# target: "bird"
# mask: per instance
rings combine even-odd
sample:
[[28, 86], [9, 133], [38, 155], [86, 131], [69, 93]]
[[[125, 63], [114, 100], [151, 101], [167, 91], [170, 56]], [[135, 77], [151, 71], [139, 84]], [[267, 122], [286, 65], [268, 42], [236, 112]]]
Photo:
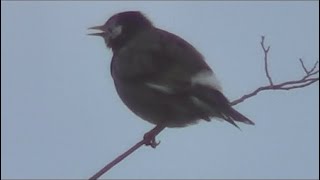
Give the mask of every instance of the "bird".
[[197, 123], [202, 120], [209, 121], [212, 119], [224, 120], [238, 128], [237, 122], [254, 125], [254, 122], [240, 113], [231, 106], [230, 102], [223, 93], [220, 83], [200, 52], [193, 46], [185, 40], [177, 35], [156, 27], [141, 11], [125, 11], [113, 15], [102, 25], [88, 28], [97, 32], [88, 34], [94, 36], [99, 36], [103, 38], [107, 47], [112, 50], [113, 56], [111, 61], [110, 70], [117, 93], [123, 102], [131, 111], [142, 119], [156, 125], [160, 131], [164, 128], [169, 127], [169, 128], [182, 127]]

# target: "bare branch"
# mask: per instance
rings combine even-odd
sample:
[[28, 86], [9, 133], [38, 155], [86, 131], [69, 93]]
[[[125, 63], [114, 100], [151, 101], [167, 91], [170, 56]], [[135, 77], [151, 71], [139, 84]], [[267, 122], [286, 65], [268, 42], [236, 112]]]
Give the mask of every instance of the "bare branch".
[[315, 71], [309, 74], [308, 77], [310, 77], [311, 76], [319, 73], [319, 70]]
[[[272, 90], [288, 90], [300, 88], [305, 87], [319, 81], [319, 78], [309, 78], [311, 79], [293, 81], [289, 81], [271, 86], [272, 85], [268, 85], [257, 88], [257, 89], [250, 93], [246, 94], [239, 98], [231, 102], [230, 104], [233, 106], [238, 104], [241, 103], [247, 99], [252, 97], [263, 91]], [[292, 86], [287, 86], [290, 85]]]
[[[316, 62], [310, 71], [309, 70], [310, 73], [314, 71], [316, 68], [319, 62], [320, 61], [316, 61]], [[319, 73], [319, 70], [318, 71]]]
[[266, 90], [270, 89], [270, 85], [262, 87], [260, 87], [253, 91], [253, 92], [246, 94], [239, 98], [229, 103], [233, 106], [238, 104], [241, 103], [247, 99], [256, 95], [260, 92], [264, 90]]
[[[283, 87], [280, 89], [278, 90], [289, 90], [299, 88], [305, 87], [310, 85], [318, 81], [319, 79], [315, 80], [313, 80], [303, 84], [291, 86], [289, 87]], [[277, 90], [276, 88], [275, 90]]]
[[128, 150], [119, 156], [111, 162], [104, 167], [98, 172], [90, 178], [88, 179], [91, 180], [95, 180], [97, 179], [113, 167], [129, 155], [132, 154], [132, 153], [143, 145], [145, 144], [144, 140], [142, 140], [133, 146]]
[[91, 177], [90, 176], [89, 180], [95, 180], [97, 179], [116, 165], [139, 148], [143, 145], [145, 145], [150, 146], [154, 148], [160, 143], [156, 143], [155, 140], [155, 136], [159, 134], [165, 127], [160, 125], [158, 125], [145, 134], [144, 138], [133, 146], [128, 150], [122, 154], [118, 156], [118, 157], [108, 164], [95, 174]]
[[274, 86], [273, 90], [274, 89], [278, 89], [281, 88], [285, 86], [291, 85], [295, 85], [311, 81], [318, 80], [318, 78], [313, 78], [305, 79], [307, 78], [303, 78], [299, 80], [297, 80], [287, 81]]
[[315, 71], [316, 68], [319, 62], [320, 61], [316, 61], [313, 67], [309, 70], [305, 67], [303, 60], [300, 58], [299, 60], [303, 69], [307, 76], [308, 74], [310, 76], [316, 74], [320, 71], [319, 70]]
[[265, 71], [266, 75], [271, 86], [273, 85], [273, 82], [271, 77], [269, 73], [268, 66], [268, 53], [270, 49], [270, 47], [269, 45], [266, 49], [264, 44], [265, 36], [261, 36], [261, 41], [260, 43], [262, 48], [264, 52], [264, 61], [265, 65], [264, 63]]
[[309, 73], [304, 64], [303, 60], [300, 58], [299, 60], [304, 71], [308, 76], [308, 72]]
[[288, 90], [306, 87], [318, 81], [319, 81], [319, 77], [312, 78], [311, 76], [313, 76], [319, 73], [319, 72], [318, 68], [316, 71], [317, 64], [318, 66], [318, 61], [315, 63], [313, 67], [309, 70], [305, 67], [303, 60], [300, 58], [299, 60], [303, 69], [306, 74], [306, 75], [301, 78], [297, 80], [293, 80], [284, 82], [283, 83], [273, 84], [273, 83], [268, 71], [268, 63], [267, 65], [268, 58], [268, 54], [270, 46], [267, 48], [265, 48], [264, 43], [265, 38], [263, 35], [260, 43], [265, 55], [264, 54], [265, 69], [266, 75], [269, 81], [270, 85], [263, 86], [258, 88], [250, 93], [246, 94], [230, 103], [232, 106], [241, 103], [247, 99], [252, 97], [256, 95], [262, 91], [271, 90]]

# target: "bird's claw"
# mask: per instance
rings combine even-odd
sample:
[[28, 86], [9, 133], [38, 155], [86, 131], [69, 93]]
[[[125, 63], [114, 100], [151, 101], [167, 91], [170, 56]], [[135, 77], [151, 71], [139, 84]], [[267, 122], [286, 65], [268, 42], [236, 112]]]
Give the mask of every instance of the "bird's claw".
[[160, 140], [159, 142], [156, 141], [155, 136], [154, 134], [150, 133], [146, 133], [144, 136], [145, 145], [148, 146], [152, 146], [150, 147], [155, 148], [160, 144]]

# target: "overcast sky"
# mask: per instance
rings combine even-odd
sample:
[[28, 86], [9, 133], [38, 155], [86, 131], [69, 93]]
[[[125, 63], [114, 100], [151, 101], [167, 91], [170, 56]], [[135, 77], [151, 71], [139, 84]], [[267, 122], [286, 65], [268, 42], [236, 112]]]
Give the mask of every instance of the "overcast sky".
[[[319, 58], [319, 2], [212, 2], [208, 1], [196, 2], [170, 1], [159, 2], [127, 1], [115, 2], [80, 2], [73, 1], [57, 2], [17, 1], [13, 2], [1, 1], [1, 157], [1, 178], [52, 178], [88, 178], [121, 153], [140, 140], [153, 125], [140, 119], [127, 109], [116, 93], [110, 73], [109, 67], [112, 55], [101, 38], [87, 36], [88, 27], [102, 24], [113, 14], [128, 10], [139, 10], [146, 14], [156, 26], [176, 34], [193, 44], [203, 55], [221, 82], [226, 96], [233, 100], [269, 82], [264, 75], [263, 54], [260, 46], [261, 34], [266, 36], [266, 44], [272, 46], [269, 55], [270, 71], [275, 83], [298, 79], [304, 75], [298, 59], [303, 58], [307, 67], [311, 67]], [[319, 82], [302, 89], [287, 91], [272, 91], [264, 92], [236, 106], [238, 110], [255, 122], [255, 126], [240, 124], [242, 131], [225, 122], [216, 121], [206, 122], [180, 129], [166, 129], [156, 138], [162, 142], [156, 149], [144, 146], [108, 172], [102, 178], [276, 178], [319, 178]]]

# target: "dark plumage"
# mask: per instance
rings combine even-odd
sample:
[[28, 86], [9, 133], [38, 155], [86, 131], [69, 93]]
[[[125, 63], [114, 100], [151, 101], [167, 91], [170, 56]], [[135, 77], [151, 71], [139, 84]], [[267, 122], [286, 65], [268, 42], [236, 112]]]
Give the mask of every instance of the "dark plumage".
[[201, 119], [209, 121], [211, 117], [215, 117], [223, 119], [237, 127], [234, 121], [238, 121], [248, 124], [255, 124], [231, 107], [229, 101], [223, 94], [214, 74], [201, 55], [193, 46], [181, 38], [173, 34], [155, 27], [152, 24], [144, 15], [137, 11], [130, 11], [116, 14], [109, 19], [104, 25], [90, 28], [102, 31], [101, 32], [90, 34], [103, 37], [107, 46], [112, 49], [113, 53], [111, 65], [111, 72], [117, 92], [124, 103], [137, 115], [143, 119], [155, 124], [167, 127], [181, 127], [198, 122]]

